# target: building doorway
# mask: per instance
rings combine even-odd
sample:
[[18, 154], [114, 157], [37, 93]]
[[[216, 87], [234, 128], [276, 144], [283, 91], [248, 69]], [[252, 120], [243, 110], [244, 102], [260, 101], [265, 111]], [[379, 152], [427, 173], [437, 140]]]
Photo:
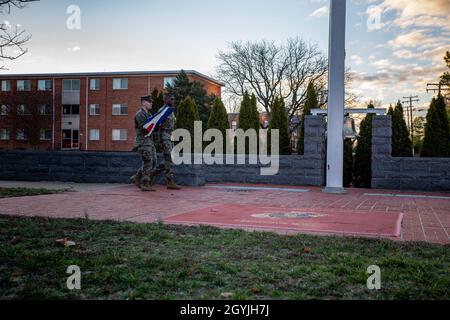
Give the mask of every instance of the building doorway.
[[78, 150], [79, 148], [79, 130], [76, 130], [69, 129], [65, 130], [62, 130], [62, 149], [65, 150]]

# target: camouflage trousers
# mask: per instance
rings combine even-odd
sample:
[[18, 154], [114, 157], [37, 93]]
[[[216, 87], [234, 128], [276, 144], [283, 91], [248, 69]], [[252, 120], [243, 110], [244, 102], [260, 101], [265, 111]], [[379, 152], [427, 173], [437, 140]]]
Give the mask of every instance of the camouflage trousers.
[[138, 151], [141, 156], [143, 165], [141, 167], [137, 172], [136, 175], [140, 181], [142, 185], [145, 185], [151, 183], [156, 173], [157, 160], [157, 156], [156, 149], [153, 143], [150, 145], [146, 145], [139, 148]]
[[171, 132], [162, 130], [158, 132], [157, 139], [160, 146], [163, 154], [164, 160], [163, 164], [160, 167], [162, 172], [164, 172], [166, 177], [167, 181], [173, 181], [172, 164], [173, 166], [172, 155], [173, 143], [171, 140]]

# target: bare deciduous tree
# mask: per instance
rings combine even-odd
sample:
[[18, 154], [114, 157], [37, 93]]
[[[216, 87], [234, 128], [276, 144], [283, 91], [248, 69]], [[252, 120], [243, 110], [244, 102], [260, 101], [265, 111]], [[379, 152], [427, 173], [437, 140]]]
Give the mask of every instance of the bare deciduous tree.
[[[299, 38], [290, 38], [285, 45], [277, 45], [273, 42], [264, 41], [254, 42], [231, 42], [227, 51], [220, 51], [218, 55], [219, 65], [217, 69], [217, 76], [225, 85], [225, 96], [231, 96], [230, 101], [234, 101], [236, 97], [242, 97], [246, 91], [256, 94], [259, 103], [266, 112], [270, 112], [276, 96], [281, 96], [284, 100], [290, 117], [300, 113], [303, 108], [306, 98], [306, 90], [309, 83], [313, 81], [319, 97], [320, 106], [327, 105], [327, 60], [315, 44], [307, 43]], [[358, 98], [350, 89], [346, 91], [346, 105], [353, 105], [357, 102]], [[351, 80], [351, 73], [347, 69], [345, 82], [348, 89]]]
[[290, 117], [300, 111], [306, 98], [306, 88], [309, 82], [318, 80], [325, 75], [327, 68], [327, 61], [316, 45], [309, 44], [298, 38], [288, 39], [286, 45], [277, 45], [273, 42], [264, 41], [256, 42], [232, 42], [228, 51], [220, 51], [218, 55], [219, 65], [217, 71], [218, 77], [226, 86], [226, 91], [240, 97], [247, 91], [254, 93], [260, 105], [264, 108], [266, 112], [270, 112], [274, 101], [277, 96], [281, 96], [285, 101]]
[[[12, 26], [8, 23], [4, 22], [0, 24], [0, 61], [5, 60], [15, 60], [27, 53], [27, 49], [23, 46], [30, 40], [31, 36], [26, 33], [26, 31], [16, 26]], [[17, 8], [22, 9], [26, 7], [28, 3], [38, 1], [40, 0], [0, 0], [0, 14], [9, 14], [12, 8]], [[0, 69], [6, 69], [3, 65]]]

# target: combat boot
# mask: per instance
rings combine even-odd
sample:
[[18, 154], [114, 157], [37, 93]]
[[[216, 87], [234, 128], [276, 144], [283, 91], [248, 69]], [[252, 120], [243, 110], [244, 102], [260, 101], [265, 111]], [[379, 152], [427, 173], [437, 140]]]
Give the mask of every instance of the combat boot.
[[135, 184], [137, 188], [141, 188], [141, 179], [137, 176], [139, 175], [134, 175], [130, 178], [131, 182], [131, 183]]
[[182, 189], [181, 186], [177, 185], [174, 181], [175, 180], [168, 180], [167, 185], [167, 189], [172, 190], [180, 190]]
[[154, 192], [156, 191], [152, 186], [151, 180], [147, 180], [149, 181], [144, 181], [144, 182], [141, 187], [141, 190], [144, 192]]

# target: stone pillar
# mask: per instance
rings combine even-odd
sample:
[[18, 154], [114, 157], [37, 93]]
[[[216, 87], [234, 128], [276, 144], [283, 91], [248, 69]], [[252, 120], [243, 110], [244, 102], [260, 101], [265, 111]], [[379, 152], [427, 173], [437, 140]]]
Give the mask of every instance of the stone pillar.
[[324, 117], [320, 115], [316, 116], [305, 116], [305, 123], [304, 152], [303, 161], [307, 163], [308, 167], [305, 171], [305, 178], [309, 178], [306, 180], [313, 180], [311, 185], [323, 186], [325, 185], [326, 153], [325, 141], [326, 133], [326, 123]]
[[374, 115], [372, 123], [372, 162], [374, 162], [386, 160], [386, 158], [390, 158], [392, 154], [392, 121], [391, 116], [382, 116]]
[[371, 186], [375, 189], [392, 189], [399, 188], [400, 184], [400, 180], [393, 178], [400, 173], [400, 162], [396, 161], [392, 158], [392, 116], [382, 116], [374, 115], [372, 123], [372, 179]]

